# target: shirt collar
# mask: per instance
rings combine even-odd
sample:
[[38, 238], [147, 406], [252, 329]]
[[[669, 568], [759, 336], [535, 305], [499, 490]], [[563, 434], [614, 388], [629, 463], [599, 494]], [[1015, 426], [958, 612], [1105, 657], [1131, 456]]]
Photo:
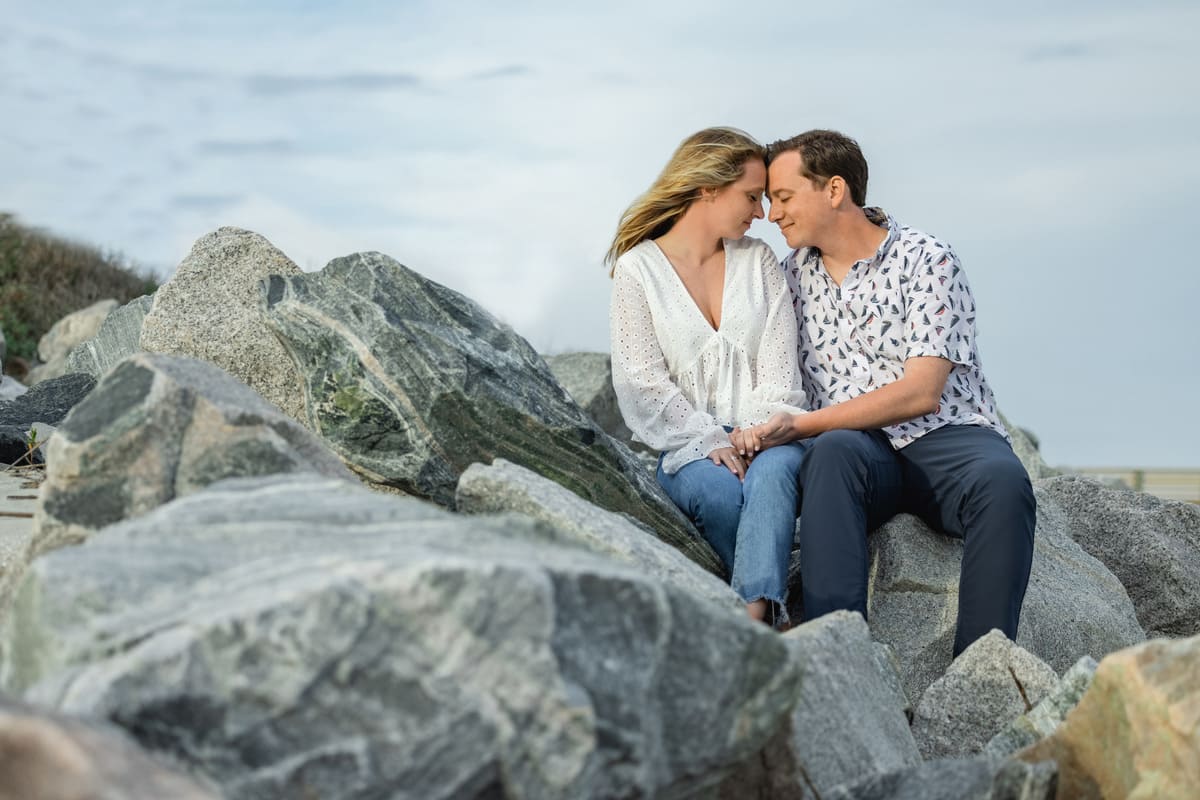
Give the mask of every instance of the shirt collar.
[[[875, 254], [870, 260], [865, 259], [858, 261], [851, 269], [852, 273], [857, 266], [865, 263], [868, 268], [881, 264], [899, 237], [900, 227], [896, 220], [882, 208], [871, 206], [863, 209], [865, 215], [869, 222], [878, 226], [887, 228], [887, 234], [879, 246]], [[803, 252], [802, 262], [815, 271], [819, 264], [820, 252], [817, 248], [803, 248], [793, 252], [792, 256], [794, 260]]]

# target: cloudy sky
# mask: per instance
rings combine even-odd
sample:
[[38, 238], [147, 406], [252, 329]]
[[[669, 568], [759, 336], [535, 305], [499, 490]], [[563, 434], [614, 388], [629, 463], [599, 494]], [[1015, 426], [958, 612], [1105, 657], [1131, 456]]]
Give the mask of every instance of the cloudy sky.
[[[869, 201], [956, 246], [978, 298], [981, 353], [1002, 408], [1011, 419], [1039, 434], [1047, 461], [1068, 466], [1200, 467], [1199, 269], [1191, 245], [1200, 208], [1200, 7], [1193, 2], [1012, 2], [980, 11], [962, 4], [650, 2], [545, 3], [307, 1], [105, 2], [0, 2], [0, 206], [27, 223], [119, 252], [166, 277], [200, 235], [224, 224], [258, 230], [307, 270], [352, 251], [379, 250], [482, 303], [543, 351], [606, 350], [609, 283], [601, 262], [621, 210], [648, 185], [682, 137], [702, 127], [731, 123], [766, 141], [816, 127], [838, 127], [859, 139], [872, 165]], [[751, 232], [785, 253], [774, 226], [758, 221]]]

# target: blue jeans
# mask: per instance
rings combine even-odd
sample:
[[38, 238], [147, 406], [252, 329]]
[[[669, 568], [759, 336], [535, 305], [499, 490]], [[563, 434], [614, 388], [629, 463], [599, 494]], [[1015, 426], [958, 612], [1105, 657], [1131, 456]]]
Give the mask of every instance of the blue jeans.
[[673, 475], [664, 473], [660, 458], [657, 479], [673, 501], [695, 524], [732, 574], [732, 589], [748, 603], [761, 599], [769, 599], [776, 624], [786, 622], [787, 575], [798, 510], [799, 492], [798, 477], [808, 446], [806, 441], [765, 449], [752, 460], [743, 482], [725, 466], [715, 464], [707, 458], [690, 462]]

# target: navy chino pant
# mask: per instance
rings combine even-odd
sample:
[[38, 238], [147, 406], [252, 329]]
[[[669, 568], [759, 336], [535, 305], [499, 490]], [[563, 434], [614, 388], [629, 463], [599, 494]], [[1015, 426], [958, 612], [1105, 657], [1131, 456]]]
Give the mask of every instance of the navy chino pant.
[[834, 430], [815, 437], [800, 472], [801, 514], [798, 529], [805, 620], [836, 610], [855, 610], [867, 617], [868, 533], [902, 510], [917, 515], [936, 531], [964, 540], [954, 656], [995, 627], [1014, 640], [1032, 562], [1036, 504], [1028, 474], [1004, 438], [990, 428], [962, 425], [939, 428], [896, 451], [881, 431]]

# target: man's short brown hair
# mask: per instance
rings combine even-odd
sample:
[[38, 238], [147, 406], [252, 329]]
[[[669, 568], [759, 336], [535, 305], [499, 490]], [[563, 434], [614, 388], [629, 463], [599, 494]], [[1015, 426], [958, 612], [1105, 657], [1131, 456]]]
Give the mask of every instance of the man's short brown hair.
[[831, 177], [839, 176], [846, 182], [852, 202], [859, 207], [865, 207], [868, 178], [868, 165], [856, 140], [835, 131], [818, 129], [808, 131], [788, 139], [780, 140], [768, 145], [766, 158], [768, 166], [781, 154], [794, 151], [801, 156], [801, 175], [821, 186], [826, 185]]

